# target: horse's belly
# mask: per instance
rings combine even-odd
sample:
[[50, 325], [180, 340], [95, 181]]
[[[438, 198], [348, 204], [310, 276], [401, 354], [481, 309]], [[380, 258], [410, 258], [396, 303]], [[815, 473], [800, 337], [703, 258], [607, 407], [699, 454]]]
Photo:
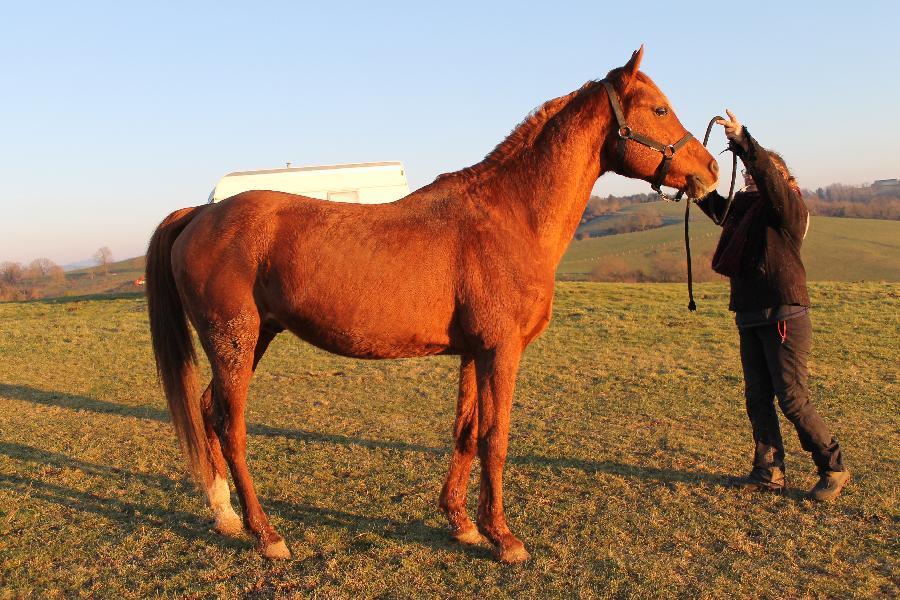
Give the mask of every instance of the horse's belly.
[[314, 324], [308, 323], [304, 326], [288, 328], [302, 339], [324, 350], [348, 357], [374, 359], [397, 358], [425, 356], [443, 353], [450, 347], [450, 340], [448, 335], [428, 335], [429, 332], [373, 331], [363, 327], [342, 327], [331, 324]]
[[335, 306], [306, 310], [293, 310], [290, 315], [279, 316], [278, 320], [298, 337], [324, 350], [349, 357], [374, 359], [424, 356], [444, 353], [452, 347], [450, 329], [451, 315], [445, 311], [435, 310], [426, 312], [405, 310], [381, 311], [374, 307], [360, 311], [341, 310]]

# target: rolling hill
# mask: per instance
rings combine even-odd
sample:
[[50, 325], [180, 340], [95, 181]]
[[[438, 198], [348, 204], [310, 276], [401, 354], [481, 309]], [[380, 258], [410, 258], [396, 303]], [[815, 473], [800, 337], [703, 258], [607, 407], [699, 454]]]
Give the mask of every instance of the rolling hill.
[[[900, 221], [814, 216], [802, 252], [810, 281], [900, 281]], [[646, 267], [656, 255], [669, 253], [684, 257], [683, 222], [684, 203], [653, 202], [641, 205], [654, 208], [662, 215], [665, 225], [656, 229], [573, 241], [564, 256], [557, 272], [558, 280], [587, 280], [592, 269], [608, 257], [618, 257], [633, 267]], [[719, 229], [694, 206], [691, 212], [691, 241], [696, 270], [698, 257], [713, 252], [719, 236]]]

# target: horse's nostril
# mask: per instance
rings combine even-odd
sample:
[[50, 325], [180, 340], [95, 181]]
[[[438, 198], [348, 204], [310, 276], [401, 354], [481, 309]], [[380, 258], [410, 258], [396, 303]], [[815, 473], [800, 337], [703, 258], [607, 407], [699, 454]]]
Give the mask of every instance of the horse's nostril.
[[719, 172], [719, 167], [716, 161], [712, 160], [710, 163], [709, 168], [713, 175], [718, 176]]

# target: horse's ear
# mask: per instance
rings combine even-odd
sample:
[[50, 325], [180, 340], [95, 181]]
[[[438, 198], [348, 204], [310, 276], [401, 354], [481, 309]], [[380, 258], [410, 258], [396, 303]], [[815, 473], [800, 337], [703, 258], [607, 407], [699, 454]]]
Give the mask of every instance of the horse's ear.
[[623, 89], [627, 89], [630, 84], [633, 80], [637, 73], [642, 59], [644, 49], [643, 44], [638, 50], [634, 51], [630, 59], [622, 69], [622, 79]]

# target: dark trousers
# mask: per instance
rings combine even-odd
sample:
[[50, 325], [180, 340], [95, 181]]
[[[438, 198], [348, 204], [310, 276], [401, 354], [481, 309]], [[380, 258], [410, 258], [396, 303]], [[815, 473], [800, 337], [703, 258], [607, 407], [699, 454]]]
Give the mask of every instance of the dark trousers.
[[746, 409], [751, 423], [755, 445], [754, 467], [784, 467], [784, 448], [774, 401], [777, 396], [781, 410], [796, 429], [803, 449], [810, 452], [820, 474], [844, 470], [839, 444], [809, 400], [807, 385], [807, 360], [811, 346], [812, 330], [809, 314], [785, 321], [787, 334], [783, 341], [777, 324], [772, 324], [740, 329], [740, 350], [745, 382]]

